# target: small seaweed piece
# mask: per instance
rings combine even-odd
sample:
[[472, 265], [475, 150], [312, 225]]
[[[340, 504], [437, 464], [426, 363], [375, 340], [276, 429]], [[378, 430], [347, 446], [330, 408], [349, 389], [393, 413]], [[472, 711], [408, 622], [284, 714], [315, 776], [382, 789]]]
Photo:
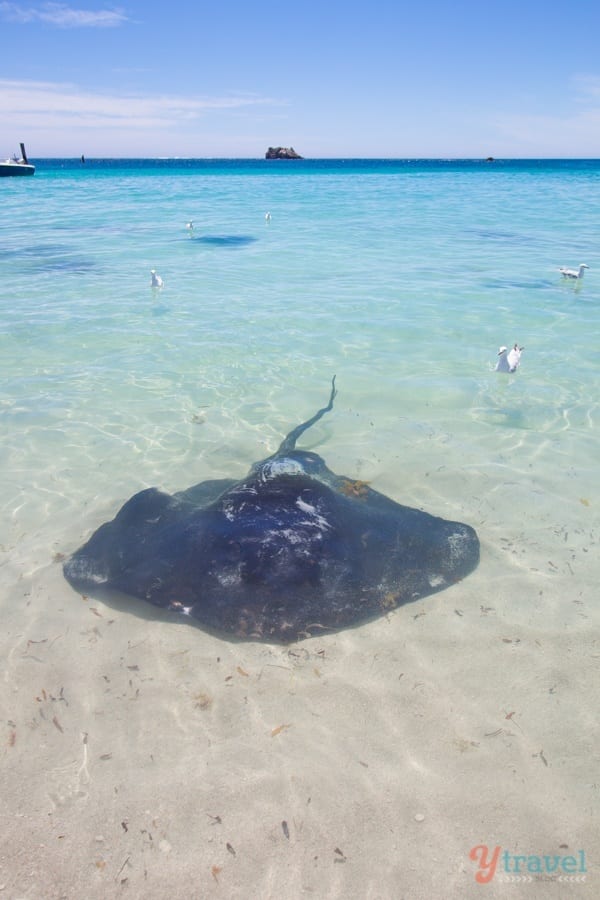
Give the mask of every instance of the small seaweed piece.
[[283, 731], [290, 728], [292, 724], [281, 724], [273, 729], [271, 732], [271, 737], [275, 737]]

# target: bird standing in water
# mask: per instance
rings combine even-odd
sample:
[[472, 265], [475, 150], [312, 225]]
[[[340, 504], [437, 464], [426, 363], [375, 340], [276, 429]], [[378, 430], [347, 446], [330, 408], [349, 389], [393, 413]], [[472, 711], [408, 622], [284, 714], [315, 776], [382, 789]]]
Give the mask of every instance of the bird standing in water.
[[514, 347], [509, 352], [507, 347], [501, 346], [498, 352], [498, 359], [495, 370], [499, 372], [514, 373], [519, 366], [520, 362], [521, 354], [524, 348], [520, 347], [515, 343]]

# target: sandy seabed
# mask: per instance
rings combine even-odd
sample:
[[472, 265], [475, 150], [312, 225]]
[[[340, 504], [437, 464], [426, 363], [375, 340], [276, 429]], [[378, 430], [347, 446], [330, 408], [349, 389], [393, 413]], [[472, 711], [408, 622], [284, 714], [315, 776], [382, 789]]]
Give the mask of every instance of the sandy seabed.
[[[23, 552], [8, 546], [2, 571], [3, 751], [0, 896], [18, 900], [131, 897], [347, 898], [594, 897], [598, 894], [597, 854], [599, 794], [598, 672], [600, 660], [597, 561], [593, 506], [584, 498], [566, 508], [560, 528], [552, 526], [543, 505], [529, 521], [510, 520], [512, 505], [506, 493], [484, 525], [473, 520], [482, 541], [481, 566], [460, 584], [353, 630], [314, 637], [288, 647], [225, 640], [124, 596], [107, 602], [76, 594], [62, 578], [61, 546], [45, 544], [43, 528]], [[479, 845], [511, 854], [487, 884], [476, 883], [478, 865], [469, 852]], [[587, 870], [536, 871], [544, 856], [583, 859]], [[526, 857], [515, 872], [514, 855]]]

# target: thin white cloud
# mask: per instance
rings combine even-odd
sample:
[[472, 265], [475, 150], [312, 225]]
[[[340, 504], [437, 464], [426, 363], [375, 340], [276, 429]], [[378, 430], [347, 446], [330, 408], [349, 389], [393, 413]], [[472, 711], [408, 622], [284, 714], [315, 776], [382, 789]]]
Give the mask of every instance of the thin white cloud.
[[[600, 155], [600, 109], [589, 109], [560, 116], [515, 114], [508, 114], [496, 117], [494, 123], [496, 130], [496, 138], [500, 145], [509, 148], [510, 155], [569, 157], [596, 157]], [[502, 150], [495, 150], [498, 156], [503, 155]]]
[[212, 111], [238, 110], [247, 107], [281, 105], [279, 100], [247, 94], [202, 98], [172, 95], [149, 95], [98, 93], [81, 90], [75, 85], [45, 82], [35, 82], [0, 79], [0, 89], [4, 122], [17, 120], [20, 128], [41, 128], [49, 126], [66, 130], [74, 127], [97, 128], [117, 128], [131, 130], [151, 128], [163, 128], [187, 123], [199, 119]]
[[588, 103], [592, 101], [597, 104], [600, 99], [600, 75], [580, 74], [573, 77], [572, 83], [576, 93], [576, 100], [581, 103]]
[[[570, 79], [571, 95], [557, 104], [556, 113], [538, 113], [533, 103], [529, 103], [529, 111], [508, 112], [497, 114], [491, 121], [496, 130], [496, 136], [500, 144], [510, 148], [511, 155], [533, 155], [563, 157], [597, 157], [600, 153], [600, 76], [588, 74], [579, 74]], [[502, 156], [502, 151], [498, 148], [495, 155]]]
[[34, 22], [41, 22], [63, 28], [96, 27], [114, 27], [122, 24], [129, 19], [121, 9], [85, 10], [72, 8], [62, 3], [46, 2], [37, 7], [26, 7], [16, 3], [8, 2], [0, 2], [0, 11], [6, 20], [22, 24], [28, 24]]

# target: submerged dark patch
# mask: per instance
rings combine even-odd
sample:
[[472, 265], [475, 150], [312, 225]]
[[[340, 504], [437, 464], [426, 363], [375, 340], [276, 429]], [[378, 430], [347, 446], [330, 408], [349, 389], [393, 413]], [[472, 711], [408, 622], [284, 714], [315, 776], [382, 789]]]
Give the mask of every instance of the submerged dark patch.
[[69, 246], [60, 244], [42, 244], [26, 246], [19, 248], [8, 248], [0, 249], [0, 259], [15, 260], [21, 267], [23, 271], [36, 273], [53, 272], [68, 274], [84, 274], [94, 269], [96, 264], [91, 260], [78, 256]]
[[197, 237], [191, 237], [192, 241], [205, 244], [211, 246], [232, 249], [241, 248], [255, 242], [257, 238], [247, 235], [204, 235]]
[[207, 627], [242, 638], [287, 642], [356, 624], [443, 589], [467, 576], [479, 562], [479, 542], [474, 529], [396, 503], [362, 482], [334, 474], [317, 453], [294, 449], [299, 436], [332, 408], [336, 392], [334, 380], [328, 405], [290, 432], [274, 455], [253, 465], [245, 479], [206, 481], [172, 496], [152, 488], [137, 494], [122, 507], [113, 521], [101, 526], [64, 566], [65, 576], [76, 589], [92, 592], [96, 588], [117, 590], [195, 619]]

